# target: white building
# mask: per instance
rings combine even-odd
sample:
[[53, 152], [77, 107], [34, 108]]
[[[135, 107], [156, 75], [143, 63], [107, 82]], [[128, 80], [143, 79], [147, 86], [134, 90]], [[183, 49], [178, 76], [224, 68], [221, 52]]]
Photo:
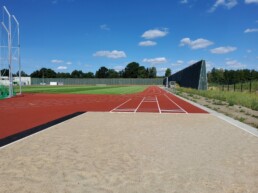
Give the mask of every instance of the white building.
[[[8, 86], [10, 84], [9, 77], [5, 76], [0, 76], [0, 85], [4, 85]], [[31, 77], [21, 77], [21, 85], [31, 85]], [[13, 85], [19, 85], [20, 81], [19, 82], [19, 77], [13, 77]]]

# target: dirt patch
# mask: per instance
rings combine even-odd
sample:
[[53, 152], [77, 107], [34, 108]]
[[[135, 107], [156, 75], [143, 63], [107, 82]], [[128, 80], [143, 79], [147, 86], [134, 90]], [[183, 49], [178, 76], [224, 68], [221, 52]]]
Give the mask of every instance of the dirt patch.
[[196, 95], [188, 93], [179, 92], [178, 95], [189, 100], [211, 109], [242, 122], [247, 124], [256, 128], [258, 128], [258, 111], [253, 110], [242, 106], [229, 104], [229, 103], [224, 101], [213, 99], [211, 99], [197, 95]]

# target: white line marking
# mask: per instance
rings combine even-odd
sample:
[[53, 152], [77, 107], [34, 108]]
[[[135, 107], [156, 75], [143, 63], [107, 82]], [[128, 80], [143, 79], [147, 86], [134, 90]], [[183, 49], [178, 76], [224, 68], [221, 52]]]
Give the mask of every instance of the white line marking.
[[185, 112], [180, 109], [171, 110], [161, 109], [162, 112]]
[[116, 111], [120, 112], [125, 111], [130, 111], [134, 112], [135, 108], [131, 109], [133, 108], [130, 109], [129, 108], [125, 109], [116, 109], [112, 111], [114, 112], [118, 112]]
[[135, 114], [142, 103], [145, 99], [145, 96], [135, 110], [134, 112]]
[[189, 113], [186, 111], [172, 100], [165, 94], [164, 94], [168, 99], [178, 107], [187, 114]]
[[115, 108], [110, 111], [111, 112], [115, 110], [125, 104], [131, 100], [133, 100], [131, 98], [129, 99]]
[[155, 95], [158, 108], [160, 114], [161, 112], [160, 106], [158, 101], [157, 96], [156, 97]]

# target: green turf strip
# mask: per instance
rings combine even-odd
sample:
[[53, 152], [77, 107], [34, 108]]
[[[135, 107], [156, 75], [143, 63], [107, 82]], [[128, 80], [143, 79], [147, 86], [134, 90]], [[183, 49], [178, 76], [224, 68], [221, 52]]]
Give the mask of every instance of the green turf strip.
[[147, 86], [25, 86], [27, 87], [22, 87], [22, 92], [25, 93], [46, 93], [65, 94], [129, 94], [141, 92], [147, 88]]

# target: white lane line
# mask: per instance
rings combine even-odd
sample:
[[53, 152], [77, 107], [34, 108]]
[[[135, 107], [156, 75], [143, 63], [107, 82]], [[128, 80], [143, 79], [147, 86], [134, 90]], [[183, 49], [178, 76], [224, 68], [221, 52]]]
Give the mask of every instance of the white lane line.
[[155, 95], [158, 108], [160, 114], [161, 112], [160, 106], [158, 101], [157, 96], [156, 97]]
[[186, 113], [180, 109], [174, 110], [165, 110], [161, 109], [161, 112], [164, 113], [170, 113], [168, 112], [173, 113]]
[[134, 112], [135, 108], [126, 108], [124, 109], [116, 109], [112, 111], [115, 112], [121, 112], [125, 111], [126, 112], [131, 111], [129, 112]]
[[155, 89], [158, 91], [158, 95], [159, 94], [163, 93], [161, 92], [162, 90], [158, 87], [154, 87], [158, 89]]
[[189, 113], [186, 111], [176, 103], [172, 100], [165, 94], [164, 94], [167, 98], [179, 108], [187, 114]]
[[131, 98], [129, 99], [115, 108], [110, 111], [111, 112], [112, 112], [118, 108], [125, 104], [131, 100], [133, 100]]
[[145, 99], [145, 96], [135, 110], [134, 112], [135, 114], [142, 103]]

